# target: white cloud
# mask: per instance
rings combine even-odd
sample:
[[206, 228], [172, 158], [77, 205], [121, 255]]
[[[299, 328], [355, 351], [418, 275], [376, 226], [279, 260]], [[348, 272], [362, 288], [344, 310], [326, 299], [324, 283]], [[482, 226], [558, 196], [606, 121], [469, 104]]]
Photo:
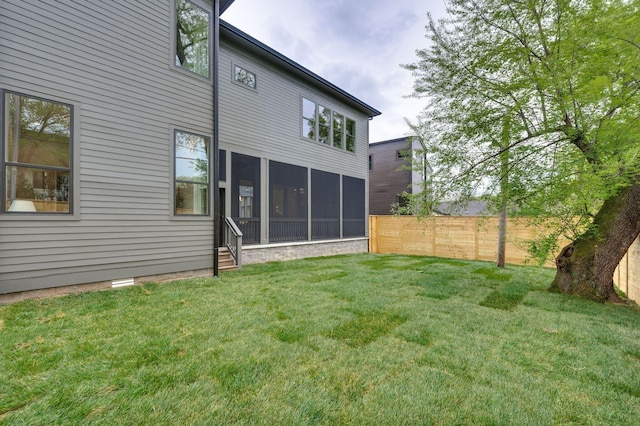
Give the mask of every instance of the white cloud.
[[409, 71], [402, 69], [399, 64], [413, 63], [416, 59], [415, 50], [426, 47], [425, 30], [427, 12], [431, 12], [434, 17], [442, 17], [444, 8], [443, 0], [420, 1], [416, 0], [367, 0], [280, 0], [276, 1], [260, 0], [236, 0], [223, 16], [225, 20], [382, 112], [382, 116], [374, 118], [370, 127], [370, 142], [402, 137], [408, 131], [403, 116], [413, 120], [422, 109], [423, 101], [402, 98], [412, 93], [413, 79]]

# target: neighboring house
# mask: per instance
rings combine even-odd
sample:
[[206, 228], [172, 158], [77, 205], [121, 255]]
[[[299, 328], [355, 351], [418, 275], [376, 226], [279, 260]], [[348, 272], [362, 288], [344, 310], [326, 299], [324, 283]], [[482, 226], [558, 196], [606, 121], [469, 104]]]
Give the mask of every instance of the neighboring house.
[[276, 259], [367, 250], [368, 121], [380, 112], [228, 24], [218, 21], [217, 11], [223, 12], [234, 0], [191, 0], [80, 2], [68, 0], [3, 0], [0, 4], [0, 122], [2, 158], [0, 196], [0, 294], [30, 290], [94, 283], [93, 288], [157, 279], [210, 274], [217, 269], [217, 246], [222, 242], [222, 217], [232, 217], [244, 234], [246, 263]]
[[445, 202], [441, 203], [434, 208], [434, 214], [438, 215], [457, 216], [487, 216], [491, 214], [488, 208], [488, 204], [486, 201], [478, 200], [472, 200], [465, 203], [453, 202]]
[[[406, 206], [406, 199], [401, 195], [405, 193], [409, 194], [416, 193], [422, 190], [422, 180], [432, 172], [427, 163], [413, 158], [420, 149], [416, 142], [409, 136], [395, 139], [373, 143], [369, 144], [369, 214], [374, 215], [385, 215], [392, 214], [392, 205]], [[421, 168], [412, 166], [412, 164], [425, 164], [426, 170], [422, 171]]]

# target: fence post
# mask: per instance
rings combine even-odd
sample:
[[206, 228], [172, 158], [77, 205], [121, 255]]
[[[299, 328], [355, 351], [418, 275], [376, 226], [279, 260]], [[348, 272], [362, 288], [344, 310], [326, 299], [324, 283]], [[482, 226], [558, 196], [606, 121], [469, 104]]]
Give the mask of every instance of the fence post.
[[377, 253], [377, 216], [369, 216], [369, 253]]

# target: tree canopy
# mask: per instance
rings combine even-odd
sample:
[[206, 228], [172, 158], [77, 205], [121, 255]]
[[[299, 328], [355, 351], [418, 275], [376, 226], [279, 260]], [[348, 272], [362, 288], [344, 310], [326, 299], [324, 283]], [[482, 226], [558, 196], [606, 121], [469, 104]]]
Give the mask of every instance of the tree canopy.
[[[418, 62], [405, 66], [415, 77], [414, 96], [426, 99], [426, 108], [411, 129], [422, 139], [434, 172], [428, 184], [434, 200], [454, 197], [463, 199], [480, 191], [506, 203], [513, 214], [554, 221], [548, 233], [532, 244], [535, 252], [544, 257], [559, 235], [565, 235], [575, 242], [611, 238], [603, 222], [604, 216], [622, 219], [625, 213], [603, 210], [604, 206], [622, 198], [640, 179], [640, 0], [447, 0], [447, 18], [436, 21], [429, 16], [427, 31], [430, 46], [417, 52]], [[608, 270], [591, 272], [603, 281], [611, 281]], [[629, 231], [638, 235], [640, 225], [635, 222]]]

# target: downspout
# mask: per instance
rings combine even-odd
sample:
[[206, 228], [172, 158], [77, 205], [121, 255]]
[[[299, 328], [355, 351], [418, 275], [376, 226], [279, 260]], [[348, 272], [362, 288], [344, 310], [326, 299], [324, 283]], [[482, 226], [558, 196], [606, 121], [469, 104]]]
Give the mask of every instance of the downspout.
[[213, 276], [218, 278], [219, 272], [219, 226], [218, 222], [220, 217], [219, 168], [220, 157], [219, 152], [219, 88], [218, 79], [219, 53], [219, 26], [220, 0], [214, 0], [213, 5], [213, 74], [213, 166], [213, 198]]

